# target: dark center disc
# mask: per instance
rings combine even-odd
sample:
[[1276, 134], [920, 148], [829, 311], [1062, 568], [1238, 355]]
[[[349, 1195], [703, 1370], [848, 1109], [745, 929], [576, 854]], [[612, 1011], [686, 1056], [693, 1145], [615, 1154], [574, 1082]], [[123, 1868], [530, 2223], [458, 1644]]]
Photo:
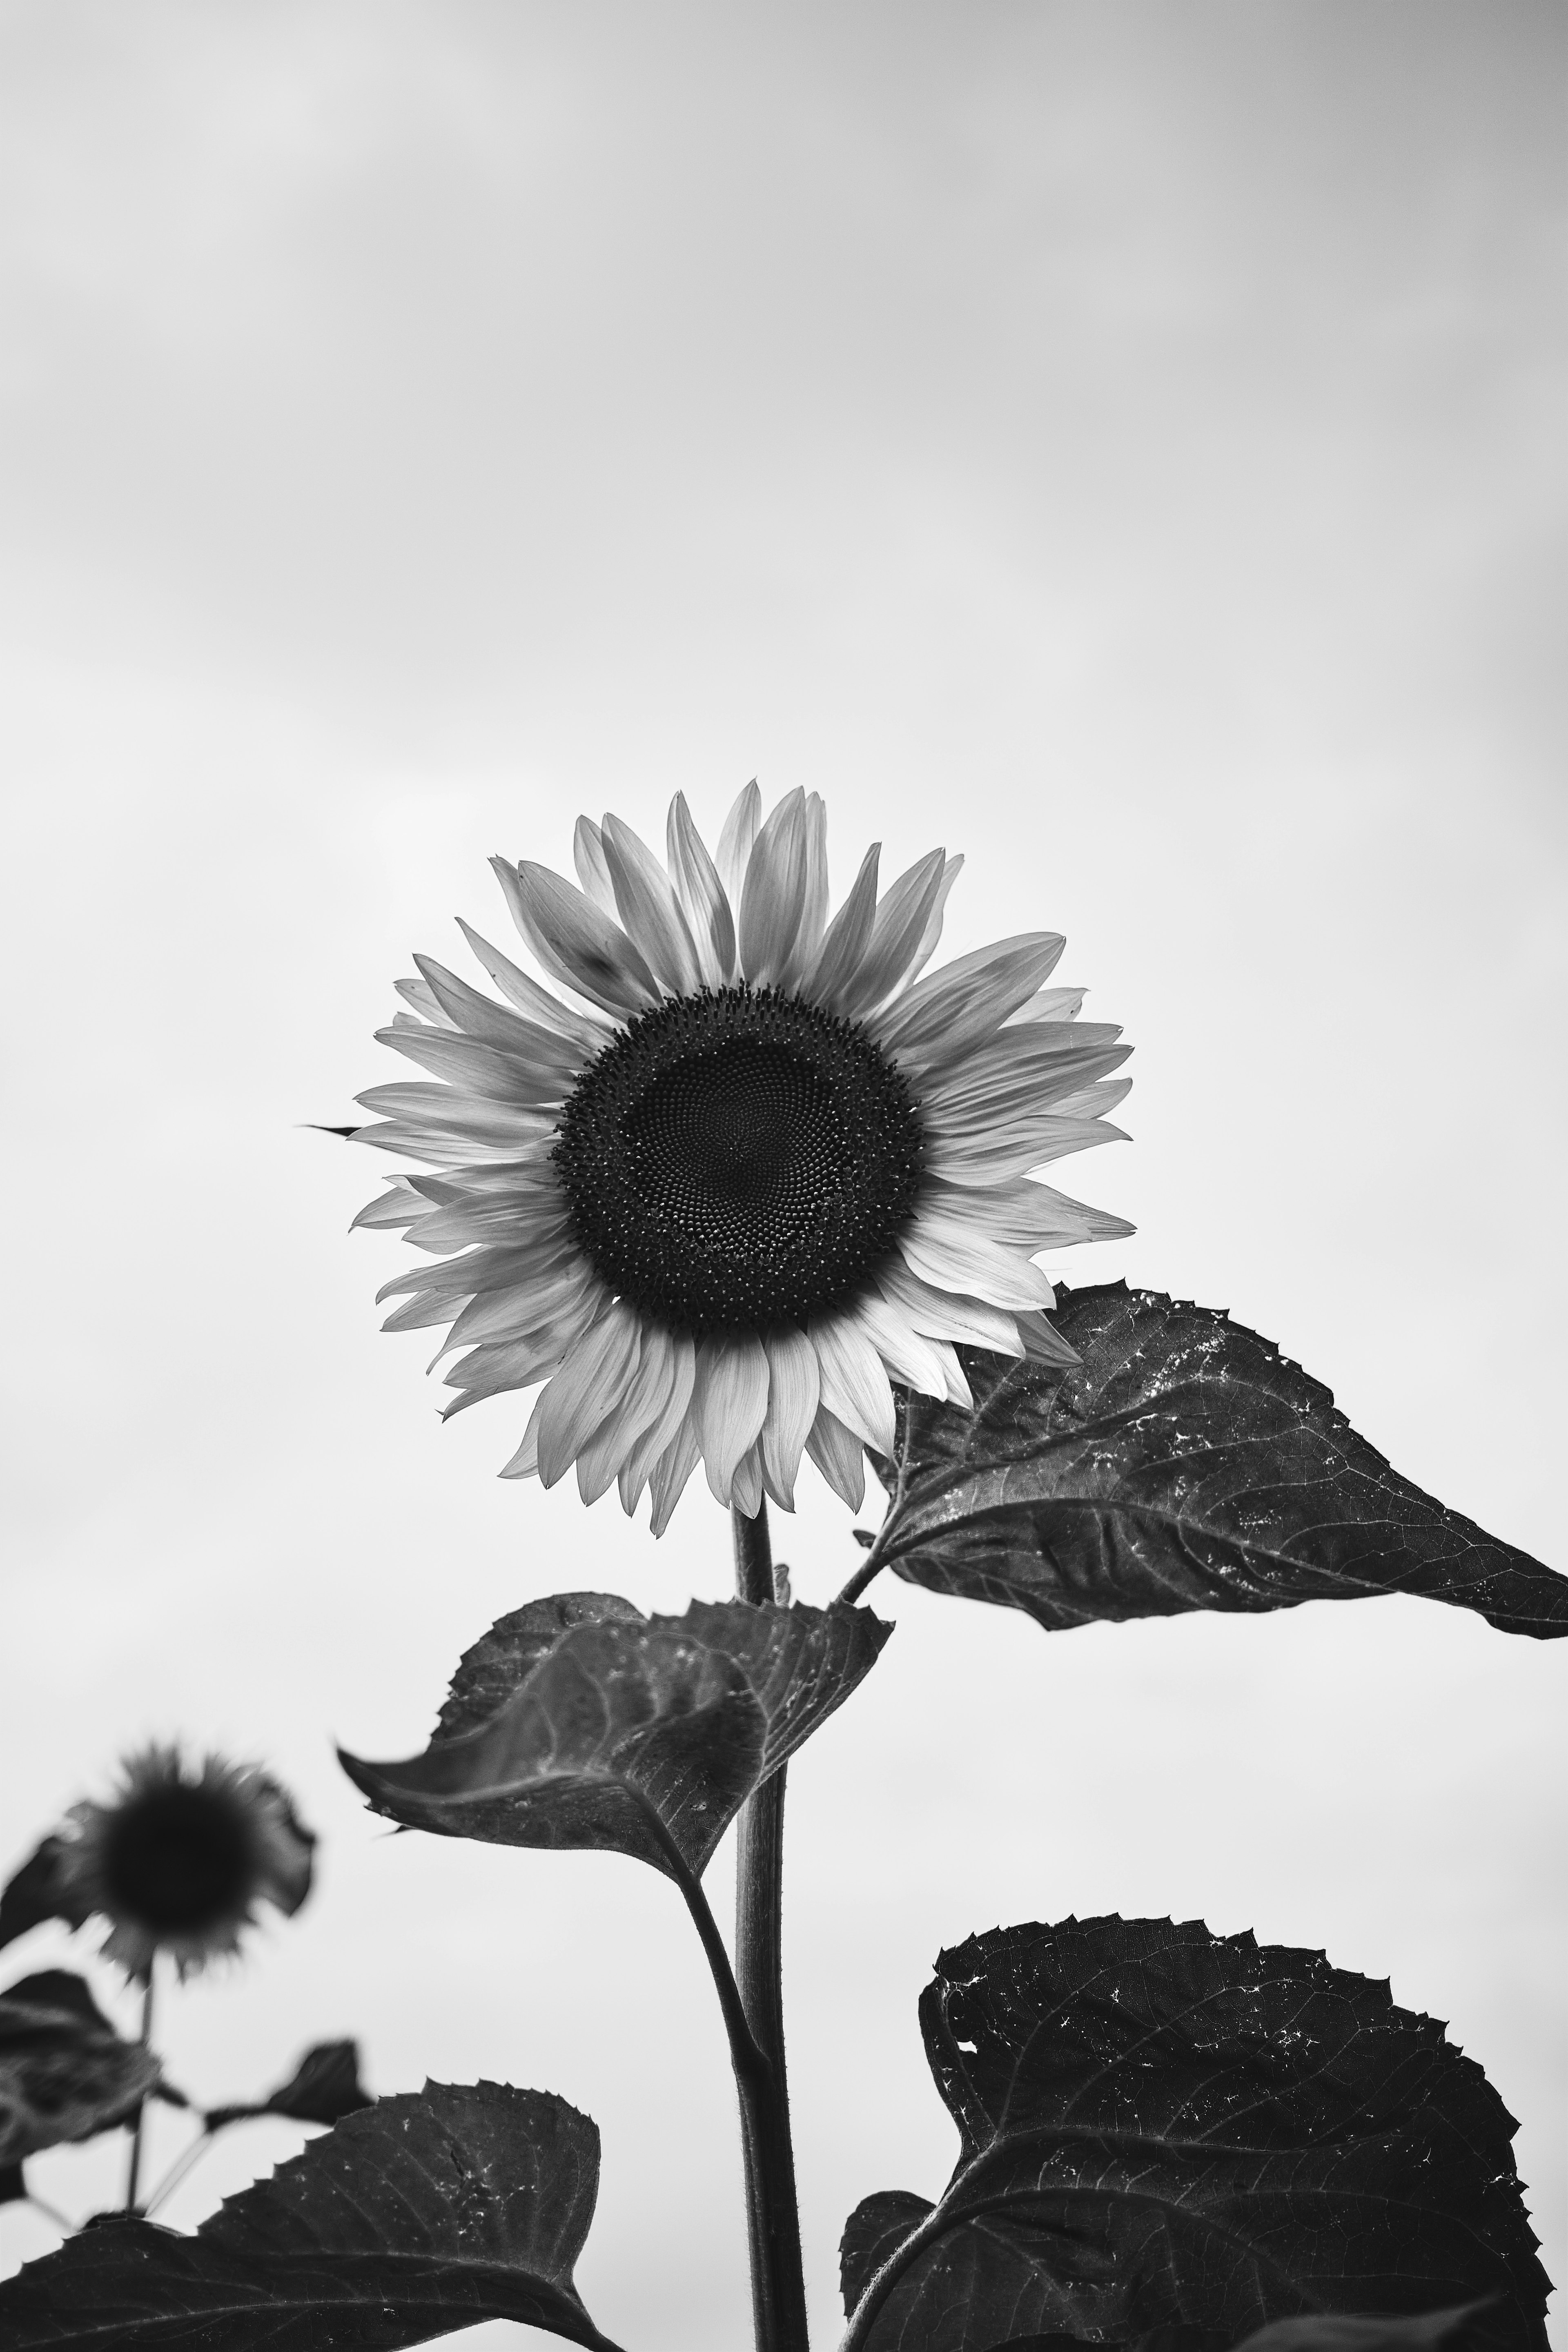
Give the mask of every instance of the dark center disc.
[[252, 1885], [255, 1855], [249, 1824], [234, 1799], [198, 1786], [171, 1786], [133, 1796], [121, 1810], [108, 1832], [103, 1864], [106, 1890], [114, 1912], [129, 1916], [157, 1935], [197, 1932], [216, 1926], [246, 1906]]
[[738, 986], [668, 1003], [635, 1021], [585, 1070], [563, 1109], [554, 1156], [582, 1246], [609, 1286], [664, 1327], [698, 1333], [802, 1321], [854, 1296], [887, 1256], [912, 1215], [921, 1174], [921, 1127], [905, 1079], [864, 1031], [798, 999]]

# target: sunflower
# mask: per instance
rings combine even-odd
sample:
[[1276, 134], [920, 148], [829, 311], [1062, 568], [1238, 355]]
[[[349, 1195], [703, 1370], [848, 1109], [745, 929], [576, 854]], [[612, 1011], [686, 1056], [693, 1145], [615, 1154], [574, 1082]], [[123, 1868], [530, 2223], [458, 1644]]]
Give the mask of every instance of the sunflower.
[[1035, 1181], [1045, 1162], [1120, 1134], [1103, 1117], [1126, 1091], [1118, 1029], [1076, 1021], [1083, 992], [1046, 986], [1065, 942], [1053, 932], [1025, 933], [962, 957], [922, 979], [962, 859], [935, 849], [879, 894], [877, 845], [830, 919], [824, 803], [796, 789], [763, 821], [755, 783], [740, 794], [711, 857], [678, 793], [669, 811], [664, 864], [616, 817], [576, 825], [577, 889], [542, 865], [492, 861], [515, 926], [558, 994], [461, 925], [503, 1004], [424, 956], [397, 990], [410, 1008], [377, 1036], [429, 1075], [359, 1097], [376, 1118], [355, 1133], [429, 1170], [398, 1177], [355, 1223], [398, 1229], [437, 1262], [385, 1285], [389, 1330], [443, 1325], [454, 1412], [493, 1394], [542, 1385], [506, 1476], [557, 1481], [574, 1463], [585, 1502], [616, 1484], [628, 1514], [647, 1487], [658, 1534], [700, 1460], [716, 1499], [754, 1516], [765, 1494], [789, 1509], [803, 1452], [853, 1509], [864, 1494], [864, 1449], [892, 1450], [895, 1382], [967, 1404], [958, 1345], [1071, 1363], [1047, 1317], [1055, 1294], [1035, 1255], [1132, 1229]]
[[255, 1921], [257, 1902], [265, 1899], [288, 1916], [298, 1911], [310, 1889], [314, 1837], [301, 1826], [281, 1788], [261, 1770], [209, 1755], [192, 1770], [175, 1746], [152, 1745], [122, 1760], [121, 1785], [108, 1801], [78, 1803], [48, 1844], [53, 1912], [79, 1925], [98, 1914], [111, 1926], [102, 1951], [132, 1978], [146, 1983], [156, 1954], [172, 1956], [182, 1978], [238, 1949], [241, 1932]]

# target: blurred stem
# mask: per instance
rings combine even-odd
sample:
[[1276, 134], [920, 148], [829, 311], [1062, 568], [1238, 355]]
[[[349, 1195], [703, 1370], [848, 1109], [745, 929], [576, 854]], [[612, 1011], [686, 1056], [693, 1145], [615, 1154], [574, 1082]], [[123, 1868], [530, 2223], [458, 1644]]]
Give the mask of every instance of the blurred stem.
[[175, 2161], [149, 2199], [144, 2210], [149, 2219], [181, 2183], [211, 2146], [214, 2135], [210, 2125], [204, 2123], [200, 2133]]
[[[132, 2124], [124, 2203], [127, 2213], [136, 2213], [148, 2102], [144, 2096], [137, 2105]], [[147, 1978], [143, 1994], [140, 2037], [140, 2046], [150, 2050], [153, 2026], [156, 1956], [149, 1958]]]
[[[809, 2352], [795, 2179], [788, 2107], [782, 1998], [782, 1879], [784, 1770], [781, 1767], [749, 1798], [739, 1817], [736, 1902], [735, 1976], [750, 2034], [766, 2063], [767, 2074], [748, 2098], [742, 2084], [747, 2202], [756, 2352]], [[776, 1598], [765, 1502], [754, 1518], [732, 1510], [737, 1597], [753, 1604], [773, 1604]]]

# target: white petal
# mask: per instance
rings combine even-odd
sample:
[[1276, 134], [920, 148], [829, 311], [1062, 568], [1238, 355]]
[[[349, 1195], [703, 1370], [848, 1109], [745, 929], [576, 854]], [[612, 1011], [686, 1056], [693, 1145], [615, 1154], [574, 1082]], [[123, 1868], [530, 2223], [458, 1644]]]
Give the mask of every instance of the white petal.
[[564, 1005], [459, 918], [458, 923], [473, 953], [508, 1000], [529, 1020], [559, 1034], [589, 1055], [601, 1050], [615, 1033], [596, 1016]]
[[746, 785], [732, 806], [721, 830], [716, 857], [717, 868], [731, 908], [739, 907], [743, 881], [759, 825], [762, 796], [754, 778]]
[[805, 1332], [789, 1327], [768, 1333], [764, 1342], [770, 1372], [767, 1413], [761, 1437], [763, 1465], [771, 1493], [783, 1508], [794, 1510], [794, 1487], [805, 1444], [816, 1415], [820, 1393], [820, 1379], [816, 1351]]
[[890, 1375], [925, 1394], [941, 1399], [947, 1395], [950, 1384], [946, 1365], [936, 1343], [917, 1334], [904, 1316], [885, 1297], [873, 1294], [859, 1298], [853, 1312], [859, 1327], [872, 1341]]
[[532, 1108], [561, 1106], [572, 1081], [556, 1074], [542, 1076], [498, 1049], [447, 1029], [421, 1024], [376, 1030], [376, 1039], [458, 1088], [480, 1096], [487, 1102]]
[[696, 946], [668, 876], [637, 835], [611, 814], [604, 822], [603, 845], [616, 894], [616, 903], [627, 935], [657, 978], [677, 997], [693, 993], [700, 983], [701, 975]]
[[1037, 932], [1003, 940], [955, 960], [916, 983], [876, 1023], [876, 1033], [889, 1052], [921, 1066], [945, 1066], [996, 1030], [1008, 1015], [1033, 996], [1061, 954], [1065, 942], [1059, 935]]
[[734, 1472], [731, 1489], [732, 1507], [749, 1517], [756, 1517], [763, 1498], [763, 1478], [759, 1441], [755, 1441], [742, 1456]]
[[807, 830], [804, 792], [796, 787], [778, 803], [759, 833], [747, 866], [740, 901], [738, 925], [740, 965], [745, 979], [754, 985], [779, 984], [796, 950], [805, 905], [808, 872]]
[[864, 1018], [887, 1002], [908, 977], [915, 961], [929, 917], [942, 887], [945, 853], [936, 849], [898, 878], [879, 903], [870, 940], [856, 971], [838, 992], [839, 1004], [851, 1018]]
[[683, 1418], [676, 1435], [655, 1466], [651, 1475], [651, 1529], [656, 1538], [664, 1534], [674, 1508], [701, 1454], [691, 1412]]
[[440, 1026], [453, 1026], [426, 982], [421, 978], [403, 978], [394, 983], [395, 991], [424, 1017]]
[[1030, 1256], [1045, 1249], [1097, 1240], [1126, 1237], [1134, 1229], [1124, 1220], [1073, 1200], [1042, 1183], [1026, 1178], [1011, 1179], [984, 1189], [952, 1186], [943, 1180], [928, 1176], [925, 1199], [943, 1213], [970, 1219], [992, 1238], [1020, 1247]]
[[1032, 1360], [1068, 1369], [1077, 1367], [1082, 1360], [1044, 1314], [1031, 1314], [1019, 1317], [1019, 1328], [1028, 1355]]
[[581, 1047], [553, 1029], [494, 1003], [432, 959], [416, 955], [416, 963], [442, 1020], [467, 1034], [495, 1046], [531, 1069], [573, 1077], [581, 1070], [584, 1057]]
[[667, 862], [696, 945], [704, 982], [717, 988], [734, 980], [736, 942], [732, 912], [716, 868], [689, 814], [683, 793], [677, 793], [670, 805], [667, 825]]
[[536, 1399], [521, 1442], [514, 1454], [498, 1475], [504, 1479], [518, 1479], [536, 1476], [538, 1473], [538, 1429], [541, 1398]]
[[685, 1335], [665, 1335], [668, 1352], [668, 1386], [656, 1418], [639, 1436], [621, 1467], [618, 1483], [622, 1506], [630, 1516], [659, 1458], [673, 1442], [688, 1414], [694, 1391], [696, 1353], [692, 1340]]
[[659, 1002], [659, 992], [646, 962], [623, 932], [584, 895], [549, 869], [525, 860], [514, 868], [500, 858], [492, 860], [520, 931], [547, 971], [585, 998], [626, 1019]]
[[816, 961], [802, 982], [803, 992], [828, 1011], [841, 1010], [840, 997], [859, 969], [875, 925], [879, 844], [874, 844], [867, 852], [851, 891], [827, 928]]
[[930, 911], [910, 969], [910, 978], [922, 971], [940, 940], [947, 899], [966, 862], [961, 853], [947, 860], [938, 894]]
[[1089, 1034], [1081, 1045], [1054, 1051], [1056, 1039], [1070, 1040], [1080, 1032], [1058, 1024], [1043, 1025], [1008, 1034], [979, 1047], [959, 1066], [930, 1075], [920, 1083], [921, 1116], [928, 1132], [949, 1132], [986, 1126], [996, 1120], [1055, 1106], [1083, 1092], [1087, 1086], [1122, 1066], [1133, 1049], [1115, 1043], [1097, 1046]]
[[900, 1237], [900, 1250], [913, 1272], [929, 1282], [1012, 1309], [1051, 1306], [1056, 1296], [1047, 1277], [1026, 1258], [989, 1242], [962, 1223], [928, 1215], [922, 1208], [911, 1227]]
[[617, 920], [617, 898], [605, 854], [601, 830], [585, 814], [578, 818], [574, 837], [574, 862], [583, 890], [611, 920]]
[[806, 971], [815, 964], [826, 931], [828, 900], [826, 808], [819, 795], [813, 793], [805, 799], [805, 879], [802, 903], [794, 946], [780, 970], [776, 984], [788, 991], [799, 990]]
[[864, 1453], [861, 1442], [826, 1408], [820, 1408], [807, 1441], [807, 1452], [831, 1489], [854, 1511], [858, 1511], [864, 1496], [865, 1482]]
[[900, 1263], [883, 1268], [877, 1277], [879, 1287], [905, 1315], [913, 1328], [929, 1337], [980, 1348], [1016, 1358], [1025, 1353], [1013, 1315], [981, 1300], [927, 1284]]
[[769, 1375], [768, 1360], [761, 1340], [753, 1335], [709, 1339], [699, 1347], [696, 1388], [693, 1409], [710, 1489], [721, 1504], [729, 1506], [735, 1465], [761, 1432], [766, 1415]]
[[822, 1403], [864, 1442], [884, 1455], [892, 1453], [895, 1431], [894, 1403], [887, 1372], [876, 1346], [851, 1309], [813, 1320], [808, 1331], [819, 1360]]
[[618, 1407], [578, 1454], [576, 1470], [580, 1496], [584, 1504], [592, 1504], [606, 1492], [634, 1452], [638, 1440], [658, 1423], [670, 1395], [674, 1349], [669, 1337], [656, 1327], [648, 1326], [641, 1329], [639, 1356]]
[[1088, 991], [1081, 988], [1041, 989], [1036, 996], [1009, 1016], [1009, 1025], [1020, 1025], [1036, 1021], [1057, 1022], [1075, 1020]]
[[928, 1138], [927, 1167], [956, 1186], [982, 1187], [1047, 1164], [1052, 1160], [1111, 1140], [1127, 1139], [1124, 1131], [1101, 1119], [1063, 1115], [1059, 1110], [1008, 1119], [970, 1132]]
[[444, 1408], [441, 1416], [444, 1421], [496, 1394], [531, 1388], [557, 1370], [564, 1353], [563, 1344], [553, 1338], [546, 1341], [530, 1340], [475, 1349], [448, 1371], [446, 1382], [462, 1391], [458, 1399]]
[[546, 1488], [558, 1481], [581, 1448], [619, 1404], [636, 1365], [638, 1339], [638, 1317], [623, 1302], [616, 1302], [571, 1350], [563, 1366], [548, 1384], [540, 1401], [538, 1451], [540, 1476]]

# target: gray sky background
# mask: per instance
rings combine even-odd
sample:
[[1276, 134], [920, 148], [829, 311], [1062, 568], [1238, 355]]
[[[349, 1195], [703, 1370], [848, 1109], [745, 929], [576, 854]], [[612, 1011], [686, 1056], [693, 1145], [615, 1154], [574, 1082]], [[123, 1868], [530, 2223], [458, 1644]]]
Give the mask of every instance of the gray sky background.
[[[414, 948], [455, 957], [458, 911], [496, 933], [491, 849], [565, 865], [579, 808], [657, 828], [678, 785], [711, 826], [745, 778], [825, 791], [841, 878], [874, 835], [900, 866], [936, 841], [968, 853], [948, 946], [1045, 924], [1069, 936], [1062, 971], [1137, 1041], [1127, 1144], [1073, 1164], [1070, 1187], [1139, 1221], [1138, 1238], [1062, 1265], [1225, 1305], [1307, 1364], [1396, 1465], [1499, 1534], [1568, 1568], [1562, 1530], [1563, 1029], [1564, 16], [1512, 0], [830, 6], [15, 1], [0, 7], [0, 630], [8, 799], [6, 1532], [0, 1858], [17, 1854], [136, 1738], [179, 1729], [273, 1761], [325, 1837], [319, 1895], [300, 1921], [171, 2011], [171, 2064], [200, 2096], [240, 2095], [321, 2035], [359, 2030], [376, 2088], [489, 2074], [558, 2090], [599, 2119], [605, 2171], [581, 2285], [602, 2327], [644, 2352], [728, 2352], [747, 2326], [735, 2128], [714, 2003], [673, 1891], [633, 1864], [383, 1837], [331, 1761], [333, 1737], [375, 1757], [420, 1747], [458, 1654], [508, 1606], [561, 1587], [610, 1588], [664, 1609], [726, 1586], [724, 1521], [695, 1487], [660, 1547], [605, 1504], [497, 1483], [522, 1416], [504, 1402], [438, 1427], [424, 1335], [382, 1339], [371, 1298], [400, 1246], [343, 1230], [380, 1169], [308, 1131], [393, 1069], [369, 1038]], [[953, 2143], [921, 2056], [913, 2005], [939, 1945], [994, 1923], [1119, 1908], [1313, 1945], [1447, 2020], [1510, 2105], [1549, 2269], [1568, 2268], [1563, 1654], [1405, 1601], [1043, 1635], [1022, 1618], [878, 1585], [900, 1631], [869, 1685], [792, 1768], [788, 1955], [794, 2088], [816, 2330], [832, 2341], [838, 2228], [874, 2188], [938, 2189]], [[858, 1555], [816, 1480], [778, 1540], [805, 1599], [826, 1599]], [[299, 2143], [260, 2126], [195, 2176], [176, 2221]], [[47, 2159], [39, 2182], [78, 2210], [113, 2192], [108, 2151]], [[5, 2210], [0, 2263], [49, 2242], [37, 2217]], [[43, 1931], [9, 1955], [18, 1973], [71, 1951]]]

